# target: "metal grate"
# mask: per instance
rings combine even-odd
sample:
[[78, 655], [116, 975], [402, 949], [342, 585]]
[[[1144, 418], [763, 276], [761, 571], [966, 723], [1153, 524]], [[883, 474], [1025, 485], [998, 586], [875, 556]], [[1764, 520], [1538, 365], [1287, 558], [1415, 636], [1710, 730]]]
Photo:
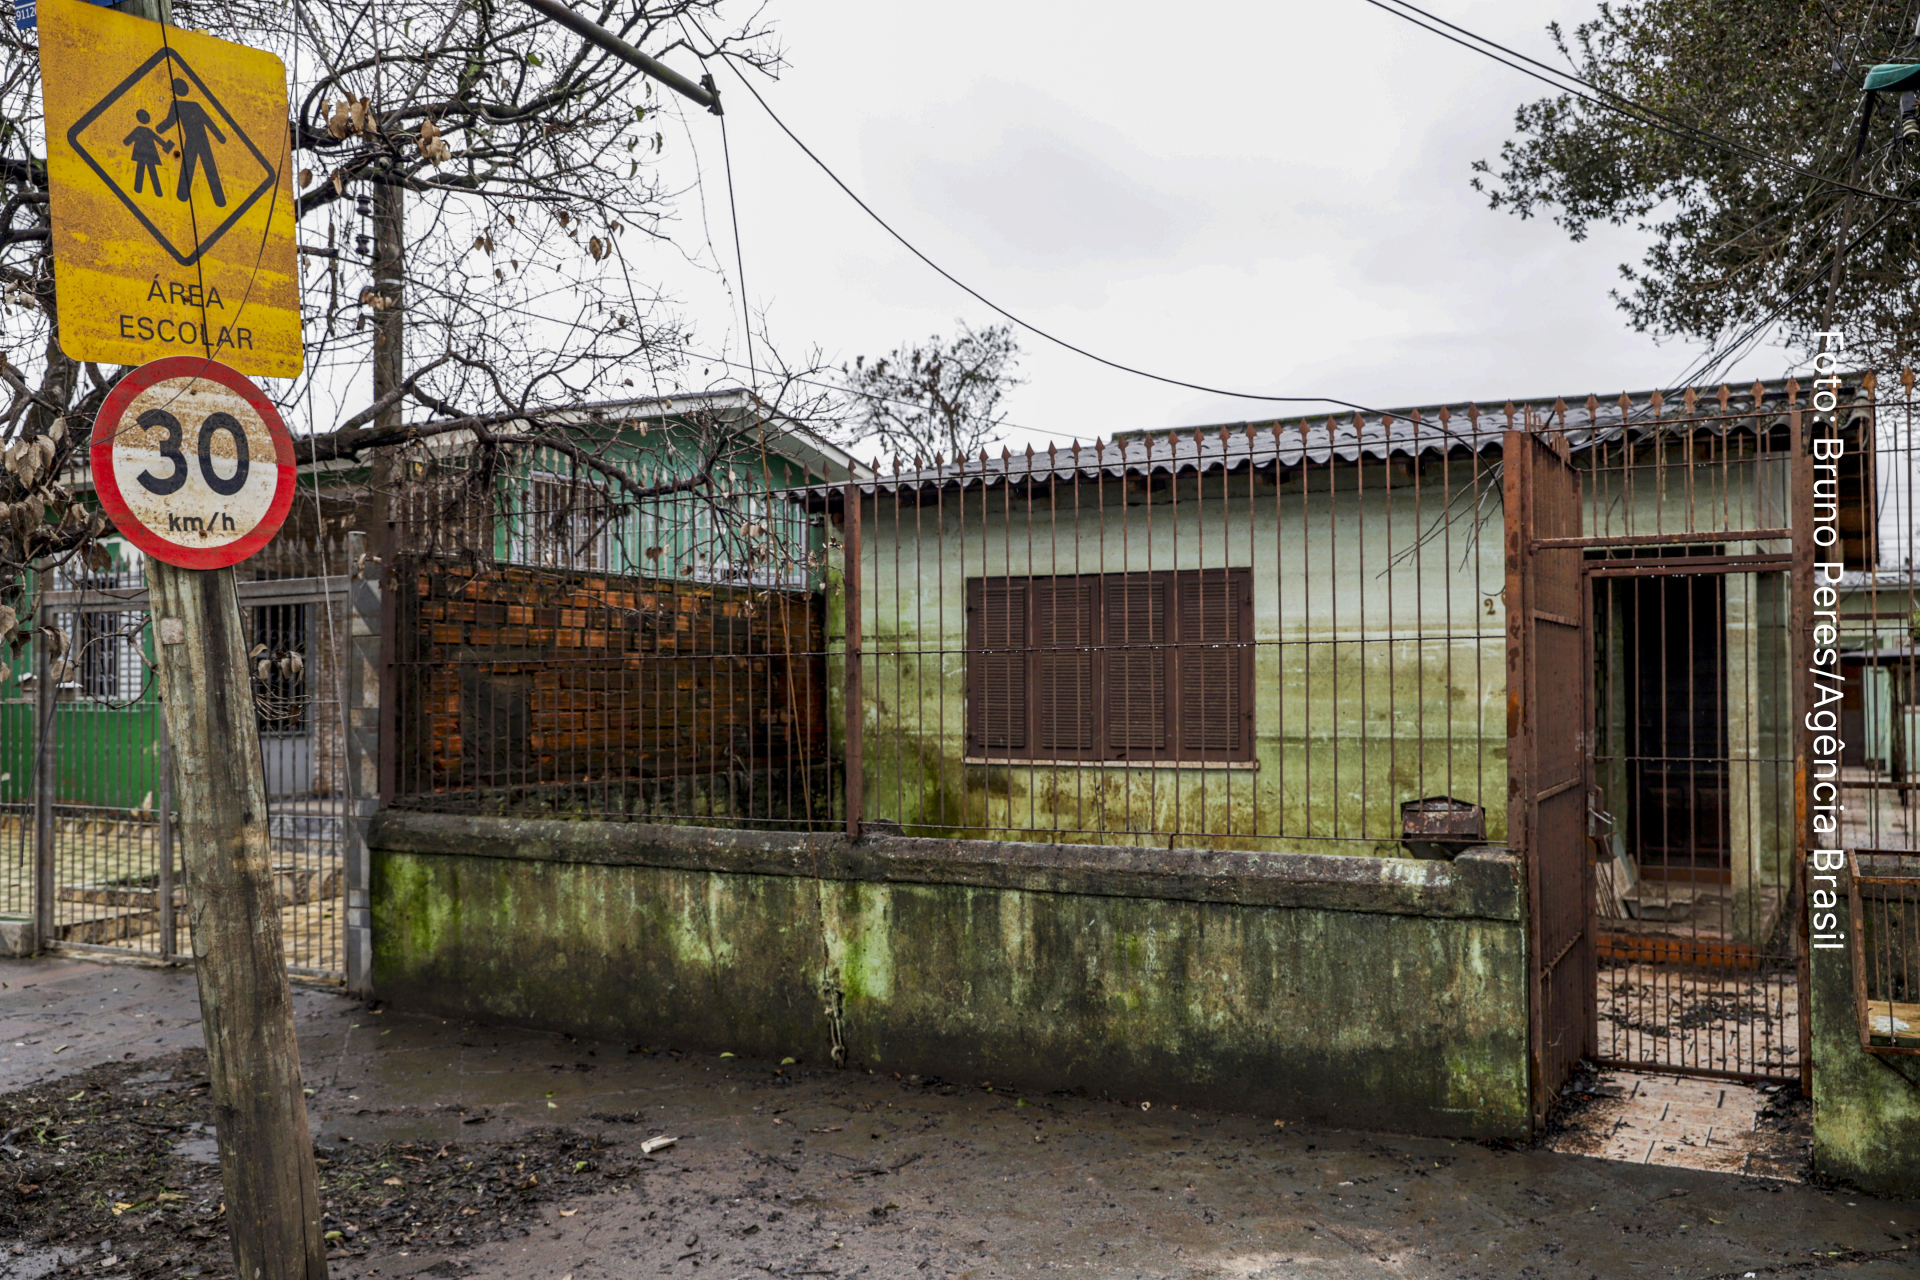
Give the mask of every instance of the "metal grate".
[[[24, 680], [9, 680], [0, 699], [1, 837], [6, 840], [0, 910], [39, 917], [44, 946], [169, 962], [187, 958], [184, 868], [174, 842], [170, 773], [142, 575], [137, 564], [112, 573], [49, 580], [45, 599], [59, 639], [36, 636]], [[345, 590], [337, 580], [242, 581], [242, 610], [255, 665], [253, 682], [268, 793], [268, 837], [288, 970], [317, 978], [344, 980], [346, 763], [341, 728]], [[53, 687], [50, 696], [37, 691], [42, 674]]]
[[1870, 1052], [1901, 1055], [1920, 1054], [1920, 852], [1906, 853], [1850, 853], [1848, 882], [1856, 1007], [1861, 1045]]

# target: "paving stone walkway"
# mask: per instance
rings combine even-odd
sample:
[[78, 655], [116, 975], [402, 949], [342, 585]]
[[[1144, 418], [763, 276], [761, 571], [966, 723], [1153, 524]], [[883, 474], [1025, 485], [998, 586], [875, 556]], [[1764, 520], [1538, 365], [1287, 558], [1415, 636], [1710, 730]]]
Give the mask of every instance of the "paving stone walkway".
[[1810, 1118], [1806, 1107], [1790, 1105], [1783, 1088], [1676, 1076], [1613, 1071], [1602, 1073], [1592, 1085], [1593, 1098], [1565, 1118], [1566, 1127], [1550, 1141], [1550, 1150], [1625, 1162], [1800, 1181], [1808, 1174], [1811, 1148]]

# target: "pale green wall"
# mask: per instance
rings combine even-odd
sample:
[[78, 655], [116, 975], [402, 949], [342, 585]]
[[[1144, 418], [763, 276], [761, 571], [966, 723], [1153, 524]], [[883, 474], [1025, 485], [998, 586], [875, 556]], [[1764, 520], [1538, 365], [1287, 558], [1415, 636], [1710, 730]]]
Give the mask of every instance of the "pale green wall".
[[[1498, 493], [1486, 493], [1490, 471], [1457, 459], [1429, 465], [1416, 487], [1407, 465], [1368, 463], [1362, 492], [1354, 468], [1314, 476], [1314, 492], [1303, 493], [1297, 473], [1276, 488], [1270, 476], [1189, 477], [1148, 503], [1138, 482], [1090, 484], [1032, 504], [998, 489], [915, 508], [884, 495], [865, 504], [862, 517], [866, 816], [930, 834], [1165, 844], [1167, 835], [1129, 834], [1179, 829], [1185, 844], [1398, 855], [1399, 803], [1442, 792], [1486, 806], [1491, 840], [1504, 839], [1506, 786], [1504, 561]], [[1138, 572], [1248, 566], [1254, 579], [1256, 770], [965, 765], [965, 582], [979, 576]]]

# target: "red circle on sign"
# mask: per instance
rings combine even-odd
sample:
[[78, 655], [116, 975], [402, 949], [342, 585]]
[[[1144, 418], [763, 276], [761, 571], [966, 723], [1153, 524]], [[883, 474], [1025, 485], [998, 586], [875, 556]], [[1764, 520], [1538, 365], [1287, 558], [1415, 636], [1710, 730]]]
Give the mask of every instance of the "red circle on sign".
[[[96, 418], [90, 444], [91, 469], [96, 493], [119, 533], [152, 558], [184, 568], [213, 569], [233, 565], [257, 553], [277, 534], [290, 510], [295, 493], [296, 473], [292, 439], [275, 407], [249, 378], [221, 362], [198, 356], [171, 356], [142, 365], [122, 379], [107, 396]], [[172, 539], [137, 516], [121, 489], [113, 455], [115, 439], [123, 432], [126, 413], [140, 395], [159, 384], [176, 379], [215, 384], [239, 396], [264, 425], [273, 442], [276, 473], [274, 490], [262, 518], [243, 535], [219, 546], [191, 546]]]

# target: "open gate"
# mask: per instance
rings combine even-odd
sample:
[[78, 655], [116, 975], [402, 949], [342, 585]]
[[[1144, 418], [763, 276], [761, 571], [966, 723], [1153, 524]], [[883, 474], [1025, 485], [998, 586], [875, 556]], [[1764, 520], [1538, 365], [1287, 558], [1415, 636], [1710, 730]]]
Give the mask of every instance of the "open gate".
[[[1710, 1077], [1796, 1081], [1807, 1068], [1804, 975], [1796, 895], [1795, 674], [1807, 666], [1804, 587], [1811, 561], [1796, 568], [1792, 493], [1809, 489], [1792, 383], [1774, 393], [1758, 386], [1741, 405], [1723, 388], [1716, 408], [1687, 393], [1675, 414], [1657, 398], [1605, 425], [1589, 402], [1590, 425], [1576, 448], [1558, 430], [1509, 431], [1503, 444], [1509, 716], [1509, 842], [1526, 869], [1529, 904], [1529, 1000], [1533, 1110], [1537, 1125], [1582, 1057], [1602, 1066]], [[1872, 523], [1862, 515], [1831, 554], [1850, 570], [1873, 563]], [[1869, 810], [1876, 780], [1871, 760], [1848, 764], [1841, 798]], [[1840, 492], [1870, 493], [1870, 477], [1841, 470]], [[1861, 663], [1887, 651], [1863, 645]], [[1848, 832], [1863, 847], [1871, 834]]]
[[1581, 542], [1581, 480], [1560, 432], [1509, 431], [1503, 446], [1503, 478], [1507, 536], [1506, 579], [1509, 775], [1509, 844], [1526, 870], [1529, 908], [1529, 1007], [1531, 1094], [1535, 1125], [1543, 1124], [1560, 1087], [1583, 1057], [1592, 1056], [1595, 1024], [1595, 946], [1590, 925], [1591, 884], [1587, 848], [1587, 698], [1590, 680]]

